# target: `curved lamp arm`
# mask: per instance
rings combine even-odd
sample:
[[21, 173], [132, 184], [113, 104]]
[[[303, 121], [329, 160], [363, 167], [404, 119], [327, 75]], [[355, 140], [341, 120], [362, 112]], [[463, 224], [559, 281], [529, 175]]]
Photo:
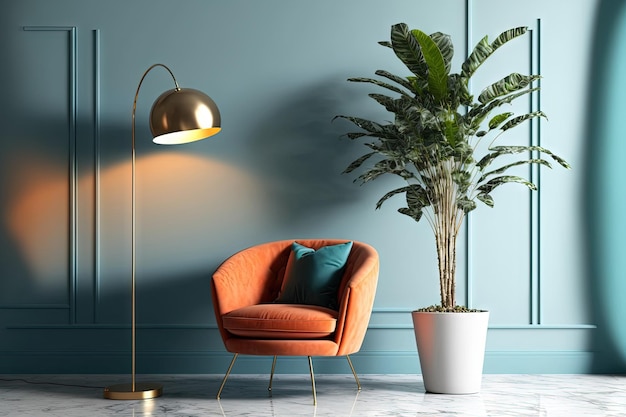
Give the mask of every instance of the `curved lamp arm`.
[[171, 76], [174, 82], [175, 86], [175, 90], [180, 90], [178, 83], [173, 73], [170, 68], [163, 64], [158, 63], [154, 64], [147, 69], [142, 76], [137, 87], [136, 92], [134, 98], [132, 112], [132, 148], [134, 154], [135, 144], [135, 127], [136, 111], [138, 96], [142, 85], [144, 80], [150, 71], [156, 67], [161, 67], [167, 70]]

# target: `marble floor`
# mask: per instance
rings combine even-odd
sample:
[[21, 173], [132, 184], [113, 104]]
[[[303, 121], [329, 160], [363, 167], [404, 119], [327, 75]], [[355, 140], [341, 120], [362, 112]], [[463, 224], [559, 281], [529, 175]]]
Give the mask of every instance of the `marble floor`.
[[[358, 391], [352, 375], [316, 375], [318, 405], [313, 405], [308, 375], [275, 375], [271, 398], [267, 390], [268, 375], [231, 375], [219, 401], [214, 398], [222, 378], [218, 375], [152, 375], [147, 380], [162, 383], [164, 387], [164, 395], [156, 399], [139, 401], [109, 400], [102, 398], [103, 386], [127, 382], [129, 377], [114, 375], [0, 375], [0, 416], [61, 416], [65, 417], [134, 416], [282, 416], [286, 417], [307, 416], [453, 416], [457, 417], [510, 416], [567, 417], [590, 416], [626, 416], [626, 375], [614, 376], [586, 375], [512, 375], [486, 374], [483, 378], [481, 393], [473, 395], [438, 395], [425, 393], [420, 375], [360, 375], [363, 391]], [[138, 377], [138, 383], [147, 379]]]

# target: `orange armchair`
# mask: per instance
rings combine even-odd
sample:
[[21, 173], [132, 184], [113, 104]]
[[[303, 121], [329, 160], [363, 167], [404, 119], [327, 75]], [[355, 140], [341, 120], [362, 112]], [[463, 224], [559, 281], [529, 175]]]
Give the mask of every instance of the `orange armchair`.
[[[273, 356], [269, 387], [270, 393], [277, 356], [308, 356], [314, 404], [316, 400], [315, 382], [311, 356], [346, 356], [359, 390], [361, 386], [349, 356], [360, 349], [368, 326], [376, 290], [379, 268], [379, 259], [376, 250], [368, 244], [354, 241], [348, 257], [337, 293], [337, 310], [315, 305], [277, 303], [294, 240], [285, 240], [257, 245], [236, 253], [221, 264], [215, 272], [211, 281], [212, 298], [217, 324], [226, 349], [234, 355], [217, 394], [218, 400], [227, 379], [239, 354]], [[302, 245], [317, 250], [330, 245], [337, 245], [348, 241], [332, 239], [302, 239], [296, 241]]]

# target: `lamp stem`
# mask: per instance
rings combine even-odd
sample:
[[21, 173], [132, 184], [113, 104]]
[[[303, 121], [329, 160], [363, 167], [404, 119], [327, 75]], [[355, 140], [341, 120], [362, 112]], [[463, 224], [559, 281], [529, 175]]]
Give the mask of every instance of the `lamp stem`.
[[139, 90], [137, 90], [133, 107], [132, 128], [131, 163], [132, 169], [131, 178], [132, 176], [131, 187], [131, 359], [132, 391], [135, 392], [136, 388], [136, 163], [135, 140], [135, 110], [137, 97]]
[[175, 87], [178, 91], [180, 88], [172, 71], [164, 64], [157, 63], [149, 67], [142, 76], [139, 83], [134, 97], [132, 113], [131, 144], [131, 164], [132, 168], [131, 195], [131, 357], [131, 367], [132, 391], [135, 392], [136, 388], [136, 149], [136, 110], [138, 97], [143, 81], [150, 71], [156, 67], [161, 67], [167, 70], [175, 83]]
[[175, 83], [176, 89], [180, 89], [173, 73], [167, 66], [157, 63], [149, 67], [142, 76], [139, 83], [134, 97], [132, 113], [131, 144], [131, 220], [131, 379], [132, 391], [136, 392], [136, 138], [136, 110], [138, 97], [143, 81], [150, 71], [156, 67], [162, 67], [168, 71]]

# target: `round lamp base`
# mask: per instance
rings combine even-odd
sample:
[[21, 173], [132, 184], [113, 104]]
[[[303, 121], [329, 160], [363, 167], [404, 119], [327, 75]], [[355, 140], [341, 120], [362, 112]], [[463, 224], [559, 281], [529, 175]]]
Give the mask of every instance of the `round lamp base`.
[[116, 400], [138, 400], [155, 398], [161, 396], [163, 392], [163, 388], [162, 385], [155, 383], [136, 383], [134, 389], [131, 383], [121, 384], [109, 386], [104, 389], [104, 398]]

